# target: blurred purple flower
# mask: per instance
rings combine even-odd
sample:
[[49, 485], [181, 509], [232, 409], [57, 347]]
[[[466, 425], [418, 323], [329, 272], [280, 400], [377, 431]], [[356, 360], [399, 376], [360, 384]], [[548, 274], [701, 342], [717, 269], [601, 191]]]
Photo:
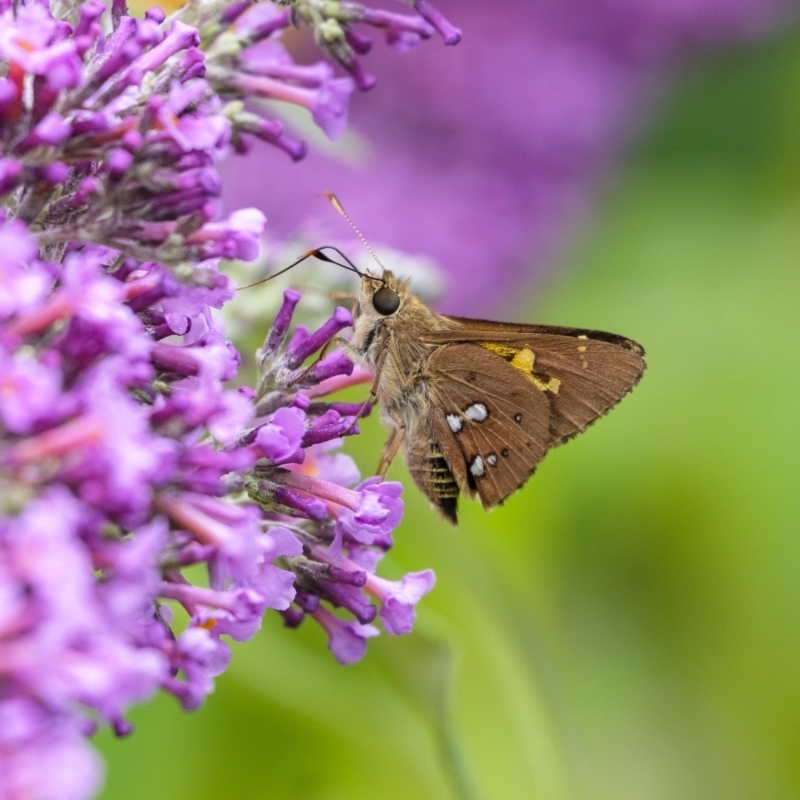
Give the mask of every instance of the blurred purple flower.
[[263, 455], [275, 464], [280, 464], [302, 455], [301, 444], [306, 431], [306, 415], [300, 408], [286, 408], [277, 409], [270, 421], [258, 428], [255, 442]]
[[[445, 311], [486, 315], [498, 311], [553, 260], [554, 252], [590, 205], [592, 188], [641, 123], [657, 81], [689, 49], [757, 35], [769, 30], [797, 4], [791, 0], [544, 0], [438, 0], [436, 5], [463, 29], [463, 40], [453, 51], [424, 47], [407, 56], [401, 68], [386, 51], [371, 54], [371, 63], [380, 67], [381, 82], [368, 103], [354, 103], [350, 116], [353, 129], [370, 143], [358, 159], [350, 151], [344, 160], [313, 151], [305, 162], [292, 169], [263, 150], [253, 154], [286, 189], [279, 198], [246, 177], [244, 164], [231, 161], [225, 165], [227, 202], [256, 204], [265, 210], [277, 237], [296, 230], [303, 217], [336, 221], [317, 197], [320, 191], [334, 190], [368, 238], [402, 250], [433, 255], [451, 280], [441, 303]], [[360, 254], [360, 243], [342, 226], [350, 255]], [[293, 43], [298, 60], [308, 58], [303, 43]], [[413, 5], [425, 16], [422, 2]]]
[[359, 484], [355, 490], [355, 494], [350, 503], [344, 504], [345, 508], [337, 517], [337, 525], [343, 533], [364, 544], [370, 544], [377, 536], [389, 534], [399, 524], [403, 511], [403, 506], [400, 496], [403, 487], [397, 482], [381, 482], [379, 478], [373, 477]]
[[18, 434], [30, 433], [42, 419], [47, 417], [60, 395], [61, 387], [60, 376], [55, 373], [29, 354], [17, 353], [11, 355], [0, 351], [0, 421], [11, 433]]
[[[72, 714], [57, 716], [44, 710], [34, 700], [11, 697], [0, 702], [0, 748], [3, 770], [0, 774], [0, 798], [43, 798], [56, 797], [60, 800], [82, 800], [93, 795], [101, 786], [103, 769], [99, 756], [85, 744], [86, 729]], [[59, 779], [58, 794], [53, 794], [54, 775]]]
[[379, 614], [386, 630], [393, 635], [407, 634], [411, 631], [415, 617], [415, 606], [424, 595], [432, 589], [435, 582], [435, 575], [430, 569], [420, 572], [407, 574], [399, 581], [390, 581], [371, 574], [365, 584], [365, 589], [376, 597], [381, 603]]
[[359, 661], [363, 656], [366, 649], [366, 640], [379, 634], [378, 629], [371, 625], [342, 620], [320, 605], [311, 615], [324, 628], [329, 638], [329, 647], [337, 660], [343, 664], [349, 664]]

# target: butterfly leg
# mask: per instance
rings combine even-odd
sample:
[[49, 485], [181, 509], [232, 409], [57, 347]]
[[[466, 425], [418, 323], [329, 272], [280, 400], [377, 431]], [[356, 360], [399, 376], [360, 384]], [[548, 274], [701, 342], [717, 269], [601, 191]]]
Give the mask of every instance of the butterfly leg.
[[349, 292], [345, 292], [341, 291], [331, 292], [306, 284], [292, 284], [291, 288], [300, 291], [304, 294], [312, 294], [324, 297], [332, 303], [347, 304], [351, 312], [355, 316], [359, 300], [358, 296]]
[[[368, 407], [377, 401], [377, 391], [384, 362], [386, 350], [384, 351], [379, 359], [375, 370], [375, 374], [371, 388], [368, 397], [359, 410], [350, 426], [344, 431], [343, 435], [347, 434], [356, 424], [358, 420]], [[344, 351], [351, 359], [355, 360], [352, 353], [353, 349], [350, 343], [340, 337], [336, 337], [332, 341], [340, 345]]]
[[397, 425], [392, 431], [384, 446], [382, 454], [375, 474], [382, 480], [384, 480], [389, 467], [401, 446], [405, 437], [406, 429], [401, 422], [396, 421]]
[[327, 341], [320, 350], [316, 358], [293, 382], [297, 383], [307, 376], [312, 369], [324, 359], [333, 345], [339, 345], [349, 357], [350, 355], [346, 349], [351, 346], [348, 341], [338, 336]]
[[299, 283], [292, 283], [291, 288], [306, 294], [311, 294], [323, 297], [332, 302], [337, 303], [358, 303], [358, 296], [351, 293], [342, 291], [330, 292], [315, 286], [309, 284]]
[[333, 302], [350, 302], [356, 304], [359, 300], [358, 296], [351, 293], [343, 292], [334, 292], [329, 294], [329, 299]]
[[302, 381], [311, 371], [315, 367], [325, 358], [334, 340], [330, 340], [324, 344], [319, 352], [317, 358], [292, 381], [293, 385]]

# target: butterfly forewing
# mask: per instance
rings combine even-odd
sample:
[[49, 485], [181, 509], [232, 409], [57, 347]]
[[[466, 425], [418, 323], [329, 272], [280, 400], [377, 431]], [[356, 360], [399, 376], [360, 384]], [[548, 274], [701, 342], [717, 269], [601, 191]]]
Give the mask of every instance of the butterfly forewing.
[[462, 492], [469, 496], [478, 495], [486, 509], [501, 502], [525, 482], [545, 453], [551, 441], [550, 425], [551, 411], [548, 400], [519, 370], [509, 367], [495, 354], [476, 344], [451, 344], [437, 349], [428, 360], [431, 379], [432, 414], [429, 422], [431, 437], [438, 445]]
[[553, 413], [551, 424], [552, 446], [562, 443], [578, 433], [609, 410], [636, 385], [645, 367], [643, 347], [624, 337], [599, 331], [534, 325], [520, 325], [472, 320], [464, 318], [447, 318], [462, 326], [451, 330], [432, 331], [423, 335], [423, 341], [444, 345], [455, 342], [468, 342], [478, 344], [498, 355], [519, 371], [530, 375], [530, 383], [546, 395]]
[[559, 381], [558, 391], [550, 394], [550, 400], [553, 411], [552, 429], [554, 445], [562, 443], [583, 430], [619, 402], [637, 383], [644, 369], [643, 349], [628, 339], [618, 343], [588, 338], [587, 334], [568, 336], [558, 334], [538, 333], [529, 345], [536, 355], [534, 371]]

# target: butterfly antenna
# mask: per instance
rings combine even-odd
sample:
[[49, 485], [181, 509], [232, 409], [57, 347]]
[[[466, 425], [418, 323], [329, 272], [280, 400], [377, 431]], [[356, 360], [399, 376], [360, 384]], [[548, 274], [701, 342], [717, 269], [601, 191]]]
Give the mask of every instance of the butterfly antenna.
[[[292, 269], [309, 258], [314, 257], [320, 260], [327, 262], [356, 273], [362, 278], [366, 276], [358, 270], [350, 259], [336, 247], [329, 245], [323, 245], [323, 246], [309, 250], [288, 266], [269, 276], [244, 286], [237, 287], [236, 291], [248, 289], [269, 281], [279, 276]], [[324, 250], [330, 250], [336, 252], [346, 263], [339, 262], [324, 254]]]
[[355, 232], [378, 265], [379, 265], [385, 273], [386, 269], [367, 240], [346, 212], [337, 197], [332, 192], [327, 191], [320, 193], [330, 201], [333, 206], [344, 218]]

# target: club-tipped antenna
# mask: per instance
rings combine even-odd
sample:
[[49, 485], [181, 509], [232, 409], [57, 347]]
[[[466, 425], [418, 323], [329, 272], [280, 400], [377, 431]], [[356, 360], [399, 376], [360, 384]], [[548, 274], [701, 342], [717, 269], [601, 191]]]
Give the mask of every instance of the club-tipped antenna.
[[327, 191], [320, 193], [330, 201], [333, 206], [344, 218], [355, 232], [378, 265], [379, 265], [385, 273], [386, 269], [367, 240], [349, 216], [336, 196], [332, 192]]
[[[334, 246], [329, 245], [325, 245], [306, 252], [291, 264], [275, 273], [252, 283], [244, 286], [237, 287], [236, 291], [247, 289], [269, 281], [285, 273], [309, 258], [314, 257], [326, 262], [331, 263], [349, 271], [353, 271], [361, 277], [366, 277], [340, 249]], [[346, 263], [342, 263], [331, 258], [324, 253], [323, 250], [331, 250], [337, 253]]]

